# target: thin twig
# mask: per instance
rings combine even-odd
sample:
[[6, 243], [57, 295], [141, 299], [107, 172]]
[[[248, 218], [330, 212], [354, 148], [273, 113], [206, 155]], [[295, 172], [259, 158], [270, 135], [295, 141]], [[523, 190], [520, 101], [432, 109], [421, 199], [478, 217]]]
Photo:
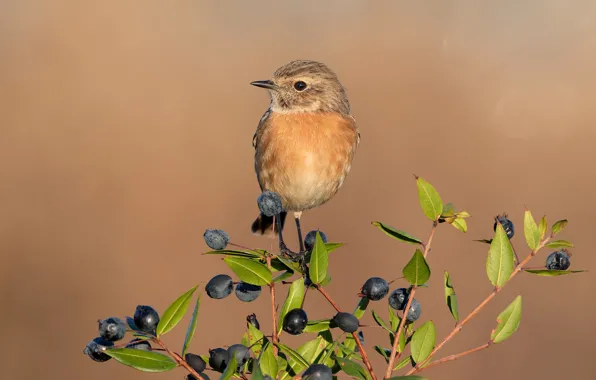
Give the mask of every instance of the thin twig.
[[[391, 353], [389, 359], [387, 369], [385, 375], [385, 379], [389, 379], [393, 371], [395, 361], [401, 356], [401, 352], [396, 354], [399, 343], [399, 339], [402, 332], [404, 328], [408, 313], [412, 304], [417, 287], [415, 284], [412, 288], [408, 295], [408, 301], [405, 309], [404, 310], [404, 314], [399, 326], [395, 335], [394, 341]], [[437, 221], [434, 221], [429, 236], [427, 243], [424, 246], [424, 257], [426, 258], [429, 252], [435, 233], [438, 223]]]
[[171, 351], [160, 339], [156, 338], [153, 341], [164, 349], [178, 364], [182, 366], [194, 376], [196, 377], [194, 378], [200, 379], [201, 377], [198, 372], [195, 371], [181, 356], [176, 353]]
[[487, 348], [491, 346], [492, 345], [492, 341], [485, 344], [457, 354], [451, 355], [445, 357], [431, 362], [423, 368], [427, 369], [440, 364], [447, 362], [456, 360], [462, 357]]
[[545, 245], [549, 242], [550, 238], [547, 238], [521, 262], [516, 267], [505, 283], [499, 287], [495, 287], [493, 291], [464, 319], [459, 323], [455, 327], [447, 337], [442, 342], [437, 345], [426, 359], [407, 372], [405, 376], [420, 372], [428, 367], [421, 368], [430, 360], [434, 354], [438, 351], [448, 342], [475, 316], [504, 288], [522, 269], [536, 254]]
[[[363, 362], [365, 365], [368, 371], [371, 376], [372, 380], [377, 380], [376, 376], [374, 372], [371, 364], [368, 358], [368, 356], [356, 332], [350, 333], [354, 339], [357, 346], [362, 357]], [[322, 294], [338, 313], [341, 312], [339, 307], [332, 299], [326, 291], [320, 286], [316, 286], [316, 289]]]
[[[272, 319], [273, 329], [272, 338], [274, 345], [273, 350], [274, 348], [274, 355], [277, 356], [277, 350], [278, 336], [277, 329], [278, 331], [276, 312], [275, 289], [275, 285], [273, 282], [269, 285], [271, 297], [271, 305]], [[268, 254], [266, 258], [268, 267], [271, 271], [271, 256]]]

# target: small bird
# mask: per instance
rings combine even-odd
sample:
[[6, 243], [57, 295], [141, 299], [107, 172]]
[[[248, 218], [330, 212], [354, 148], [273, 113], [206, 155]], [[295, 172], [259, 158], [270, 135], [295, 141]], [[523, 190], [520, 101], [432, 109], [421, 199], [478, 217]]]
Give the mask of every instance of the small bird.
[[351, 114], [351, 107], [344, 88], [333, 71], [323, 63], [309, 60], [296, 60], [279, 67], [269, 80], [252, 81], [251, 85], [267, 89], [271, 99], [269, 107], [261, 118], [253, 138], [253, 146], [255, 150], [255, 170], [261, 191], [272, 191], [280, 196], [284, 210], [276, 220], [261, 213], [253, 223], [251, 229], [254, 234], [273, 236], [278, 232], [280, 249], [283, 253], [294, 254], [284, 243], [282, 231], [288, 211], [294, 213], [301, 253], [305, 252], [300, 225], [300, 219], [303, 212], [326, 203], [336, 194], [348, 174], [360, 140], [360, 134], [354, 118]]

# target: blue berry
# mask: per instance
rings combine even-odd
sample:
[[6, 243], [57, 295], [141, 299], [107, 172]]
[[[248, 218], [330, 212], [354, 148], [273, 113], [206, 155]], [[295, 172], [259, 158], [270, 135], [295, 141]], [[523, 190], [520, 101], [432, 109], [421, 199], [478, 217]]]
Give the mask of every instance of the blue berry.
[[413, 299], [409, 310], [406, 316], [406, 320], [411, 323], [414, 322], [419, 319], [419, 318], [421, 314], [421, 306], [419, 302], [415, 299]]
[[320, 235], [323, 242], [326, 243], [328, 242], [327, 237], [324, 232], [315, 230], [314, 230], [307, 233], [305, 238], [304, 241], [305, 248], [308, 250], [312, 250], [315, 244], [316, 240], [316, 234], [318, 231]]
[[141, 339], [133, 339], [130, 343], [126, 345], [126, 348], [142, 350], [147, 351], [151, 351], [152, 349], [151, 345], [148, 341]]
[[348, 333], [352, 333], [357, 331], [359, 326], [359, 320], [352, 314], [345, 312], [338, 312], [331, 321], [343, 331]]
[[377, 301], [383, 298], [388, 294], [389, 288], [387, 281], [381, 278], [377, 277], [370, 277], [364, 284], [361, 289], [362, 295], [369, 299], [373, 301]]
[[496, 220], [493, 227], [494, 231], [496, 231], [498, 221], [503, 227], [504, 231], [505, 231], [508, 238], [511, 239], [514, 235], [515, 231], [513, 222], [511, 222], [508, 218], [506, 213], [503, 214], [496, 217]]
[[225, 231], [217, 229], [207, 229], [203, 236], [206, 243], [211, 249], [217, 250], [221, 250], [225, 249], [229, 242], [229, 235]]
[[303, 372], [302, 377], [303, 380], [332, 380], [333, 376], [331, 368], [328, 367], [322, 364], [314, 364], [310, 366]]
[[258, 196], [257, 202], [259, 209], [261, 213], [268, 217], [272, 217], [280, 214], [283, 210], [282, 202], [278, 194], [274, 192], [269, 191], [265, 191]]
[[231, 294], [234, 288], [233, 279], [229, 276], [224, 274], [220, 274], [215, 276], [206, 284], [205, 289], [207, 294], [210, 298], [217, 299], [221, 299], [225, 298]]
[[227, 357], [228, 363], [231, 361], [232, 357], [236, 357], [237, 367], [237, 371], [241, 371], [240, 370], [248, 360], [250, 358], [250, 354], [249, 349], [245, 346], [241, 344], [234, 344], [228, 348], [227, 353]]
[[209, 364], [212, 369], [218, 372], [223, 372], [227, 365], [227, 359], [228, 355], [226, 350], [222, 348], [217, 348], [209, 351], [210, 356], [209, 360]]
[[115, 317], [110, 317], [99, 321], [99, 332], [101, 337], [107, 340], [112, 341], [117, 341], [122, 339], [125, 335], [127, 327], [123, 320], [119, 318]]
[[191, 353], [187, 353], [185, 356], [185, 360], [190, 367], [192, 367], [196, 372], [200, 373], [204, 371], [206, 367], [206, 362], [198, 355], [196, 355]]
[[235, 293], [238, 299], [244, 302], [251, 302], [257, 299], [261, 292], [261, 286], [254, 285], [250, 284], [240, 281], [236, 286]]
[[394, 309], [399, 311], [400, 310], [404, 310], [406, 306], [408, 298], [408, 292], [406, 288], [399, 288], [397, 289], [396, 289], [390, 294], [389, 299], [389, 305]]
[[298, 335], [302, 333], [306, 326], [308, 322], [308, 318], [306, 312], [302, 309], [298, 308], [290, 311], [285, 315], [283, 322], [283, 330], [287, 332], [292, 335]]
[[[200, 376], [202, 380], [210, 380], [210, 379], [208, 375], [204, 373], [199, 373], [199, 377]], [[190, 374], [189, 373], [186, 377], [186, 380], [198, 380], [194, 375]]]
[[567, 270], [570, 266], [570, 260], [569, 253], [564, 250], [553, 252], [546, 258], [546, 268], [550, 270]]
[[111, 357], [103, 352], [106, 348], [113, 347], [114, 343], [105, 339], [101, 337], [97, 337], [88, 343], [85, 348], [83, 352], [87, 355], [93, 360], [97, 362], [105, 362], [111, 359]]
[[140, 331], [147, 332], [153, 332], [157, 326], [160, 320], [159, 316], [155, 309], [150, 306], [143, 305], [139, 305], [136, 309], [133, 317], [134, 323]]

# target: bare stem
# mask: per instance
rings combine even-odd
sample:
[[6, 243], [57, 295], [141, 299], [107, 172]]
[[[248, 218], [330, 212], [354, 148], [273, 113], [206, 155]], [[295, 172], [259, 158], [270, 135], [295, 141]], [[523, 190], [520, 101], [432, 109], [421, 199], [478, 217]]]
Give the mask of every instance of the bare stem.
[[466, 324], [474, 317], [498, 294], [522, 269], [536, 254], [551, 238], [547, 238], [522, 261], [518, 263], [506, 282], [501, 287], [495, 287], [493, 291], [465, 318], [459, 323], [455, 327], [447, 337], [442, 342], [437, 345], [426, 359], [407, 372], [405, 376], [420, 372], [429, 366], [422, 368], [432, 357], [436, 353], [460, 331], [462, 330], [465, 324]]
[[[396, 354], [399, 343], [401, 333], [402, 333], [407, 319], [407, 315], [410, 309], [412, 301], [413, 301], [417, 286], [413, 286], [408, 296], [408, 301], [406, 306], [404, 310], [404, 315], [396, 332], [392, 349], [389, 359], [387, 369], [385, 375], [385, 379], [389, 379], [393, 371], [395, 361], [401, 356], [401, 352], [398, 354]], [[424, 258], [428, 255], [435, 233], [438, 223], [437, 221], [434, 221], [429, 236], [427, 243], [424, 246]]]
[[443, 358], [433, 361], [424, 367], [424, 369], [427, 369], [437, 365], [456, 360], [462, 357], [487, 348], [491, 346], [493, 342], [489, 342], [487, 343], [482, 345], [463, 352], [456, 354], [447, 356]]
[[[365, 365], [368, 371], [371, 376], [372, 380], [377, 380], [377, 379], [367, 354], [362, 345], [358, 336], [356, 332], [350, 333], [353, 337], [357, 346], [362, 357], [363, 362]], [[339, 307], [332, 299], [326, 291], [320, 286], [316, 286], [316, 289], [322, 294], [338, 313], [341, 311]]]
[[198, 372], [195, 371], [180, 355], [176, 353], [171, 351], [159, 338], [154, 338], [153, 341], [164, 349], [178, 364], [179, 365], [183, 367], [192, 374], [195, 378], [200, 379], [201, 377]]
[[[271, 303], [272, 321], [273, 327], [272, 338], [274, 345], [274, 353], [277, 357], [277, 347], [276, 343], [278, 343], [278, 336], [277, 332], [278, 330], [276, 312], [275, 289], [275, 285], [273, 282], [269, 285], [271, 297]], [[271, 271], [271, 256], [267, 255], [267, 266]]]

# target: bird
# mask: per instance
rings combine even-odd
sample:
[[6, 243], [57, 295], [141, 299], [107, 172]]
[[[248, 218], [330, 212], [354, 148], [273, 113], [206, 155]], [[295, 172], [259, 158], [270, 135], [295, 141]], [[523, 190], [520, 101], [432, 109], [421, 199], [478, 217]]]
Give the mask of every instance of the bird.
[[270, 96], [270, 104], [258, 123], [252, 142], [254, 150], [254, 167], [261, 191], [277, 192], [282, 202], [283, 212], [276, 217], [269, 217], [261, 213], [252, 224], [251, 229], [253, 234], [279, 238], [281, 253], [294, 254], [284, 242], [282, 232], [288, 212], [294, 214], [301, 254], [305, 253], [300, 223], [302, 213], [327, 203], [341, 188], [351, 168], [354, 157], [361, 138], [359, 129], [351, 112], [351, 106], [345, 89], [334, 72], [324, 63], [311, 60], [294, 60], [278, 68], [268, 80], [252, 81], [250, 85], [267, 89]]

